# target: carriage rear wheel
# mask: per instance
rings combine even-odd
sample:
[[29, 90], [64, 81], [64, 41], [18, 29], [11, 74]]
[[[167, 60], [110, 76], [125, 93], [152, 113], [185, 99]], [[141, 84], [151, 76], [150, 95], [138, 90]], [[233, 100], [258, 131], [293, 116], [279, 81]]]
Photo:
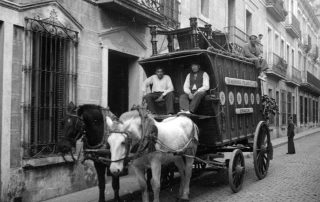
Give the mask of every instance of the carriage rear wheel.
[[253, 156], [255, 172], [259, 180], [264, 179], [267, 174], [269, 166], [270, 159], [272, 154], [272, 146], [270, 138], [269, 128], [265, 122], [261, 121], [258, 125], [255, 132], [253, 150]]
[[231, 157], [229, 161], [228, 171], [229, 183], [230, 187], [232, 190], [232, 191], [236, 193], [237, 192], [241, 189], [243, 183], [245, 171], [245, 162], [243, 154], [241, 150], [239, 149], [235, 149], [232, 153]]

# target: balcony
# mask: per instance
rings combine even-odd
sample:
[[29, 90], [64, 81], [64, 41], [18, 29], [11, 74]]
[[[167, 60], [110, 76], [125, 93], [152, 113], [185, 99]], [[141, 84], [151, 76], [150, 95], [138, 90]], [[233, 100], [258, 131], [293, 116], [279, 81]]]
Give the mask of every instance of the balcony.
[[299, 86], [302, 82], [302, 78], [301, 71], [296, 68], [293, 66], [292, 65], [292, 70], [291, 79], [286, 81], [288, 85], [297, 86]]
[[267, 10], [270, 14], [272, 16], [279, 22], [280, 22], [284, 21], [288, 13], [287, 12], [284, 8], [284, 4], [283, 0], [266, 0], [266, 6]]
[[300, 23], [296, 17], [292, 12], [287, 19], [287, 21], [285, 27], [286, 31], [294, 38], [299, 38], [301, 35]]
[[306, 82], [301, 84], [301, 89], [306, 91], [309, 92], [313, 93], [319, 96], [320, 94], [320, 80], [311, 73], [308, 71], [306, 71]]
[[301, 48], [305, 53], [308, 53], [311, 49], [312, 45], [311, 44], [311, 39], [310, 35], [306, 34], [304, 34], [303, 36], [302, 34], [301, 40], [298, 45], [300, 49]]
[[147, 24], [161, 24], [164, 20], [164, 16], [161, 14], [162, 6], [157, 0], [97, 0], [97, 4], [103, 8], [112, 10], [118, 13], [121, 13], [128, 16], [129, 17], [134, 18], [134, 20]]
[[310, 57], [315, 61], [318, 59], [319, 55], [319, 50], [318, 46], [314, 45], [312, 45], [312, 48], [310, 52]]
[[271, 67], [267, 72], [268, 75], [274, 76], [280, 79], [286, 79], [287, 69], [287, 64], [285, 60], [281, 57], [274, 53], [269, 53], [269, 66], [271, 66]]

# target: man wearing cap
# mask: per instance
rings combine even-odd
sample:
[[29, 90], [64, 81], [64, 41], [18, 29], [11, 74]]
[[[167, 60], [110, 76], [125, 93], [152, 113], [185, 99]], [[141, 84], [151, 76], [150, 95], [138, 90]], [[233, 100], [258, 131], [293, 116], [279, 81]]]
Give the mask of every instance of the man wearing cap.
[[[166, 110], [167, 114], [174, 114], [174, 95], [173, 90], [174, 90], [172, 82], [170, 76], [166, 75], [164, 75], [163, 68], [157, 66], [156, 70], [156, 74], [146, 79], [142, 87], [143, 94], [147, 104], [148, 109], [153, 113], [156, 113], [156, 108], [155, 103], [159, 102], [164, 101], [166, 105]], [[149, 87], [152, 86], [152, 90], [151, 93], [145, 93], [147, 92], [147, 88]]]
[[260, 69], [260, 74], [258, 78], [264, 81], [266, 80], [266, 77], [265, 72], [268, 68], [268, 66], [266, 60], [262, 58], [261, 53], [260, 47], [258, 46], [257, 37], [256, 35], [251, 35], [249, 38], [250, 42], [248, 44], [244, 45], [243, 50], [244, 56], [251, 59], [255, 62], [257, 68]]
[[180, 95], [180, 108], [181, 112], [186, 113], [195, 113], [202, 99], [206, 94], [206, 91], [209, 90], [209, 77], [207, 73], [201, 70], [200, 69], [200, 65], [198, 64], [192, 64], [191, 67], [192, 71], [188, 74], [185, 80], [183, 88], [185, 94]]

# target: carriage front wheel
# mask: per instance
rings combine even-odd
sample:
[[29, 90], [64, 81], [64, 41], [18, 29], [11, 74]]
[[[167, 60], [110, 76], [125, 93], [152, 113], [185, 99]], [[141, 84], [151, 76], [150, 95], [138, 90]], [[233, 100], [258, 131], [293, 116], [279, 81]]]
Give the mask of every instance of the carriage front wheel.
[[253, 156], [255, 172], [259, 180], [264, 179], [267, 174], [269, 166], [270, 159], [272, 154], [272, 146], [270, 136], [269, 129], [267, 125], [264, 121], [260, 121], [255, 131], [254, 141], [253, 150]]
[[232, 191], [236, 193], [237, 192], [241, 189], [243, 183], [245, 171], [245, 162], [243, 154], [241, 150], [239, 149], [235, 149], [232, 153], [229, 161], [228, 172], [229, 184]]

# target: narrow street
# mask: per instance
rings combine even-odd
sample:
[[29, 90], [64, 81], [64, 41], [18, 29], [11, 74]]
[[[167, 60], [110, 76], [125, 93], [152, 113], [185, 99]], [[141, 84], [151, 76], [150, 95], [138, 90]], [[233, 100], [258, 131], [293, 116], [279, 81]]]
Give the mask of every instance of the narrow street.
[[[227, 174], [226, 172], [218, 173], [206, 173], [191, 182], [191, 192], [190, 197], [192, 202], [231, 201], [229, 202], [268, 201], [283, 201], [306, 202], [320, 202], [320, 133], [315, 134], [295, 141], [296, 151], [296, 155], [287, 155], [287, 145], [282, 145], [274, 150], [274, 160], [271, 161], [269, 172], [266, 178], [259, 181], [255, 175], [252, 158], [246, 158], [246, 173], [244, 183], [241, 191], [237, 193], [232, 193], [231, 189], [229, 188]], [[175, 201], [178, 185], [171, 190], [165, 190], [161, 192], [161, 201], [166, 202]], [[134, 202], [141, 201], [140, 196], [134, 195], [125, 200]]]

